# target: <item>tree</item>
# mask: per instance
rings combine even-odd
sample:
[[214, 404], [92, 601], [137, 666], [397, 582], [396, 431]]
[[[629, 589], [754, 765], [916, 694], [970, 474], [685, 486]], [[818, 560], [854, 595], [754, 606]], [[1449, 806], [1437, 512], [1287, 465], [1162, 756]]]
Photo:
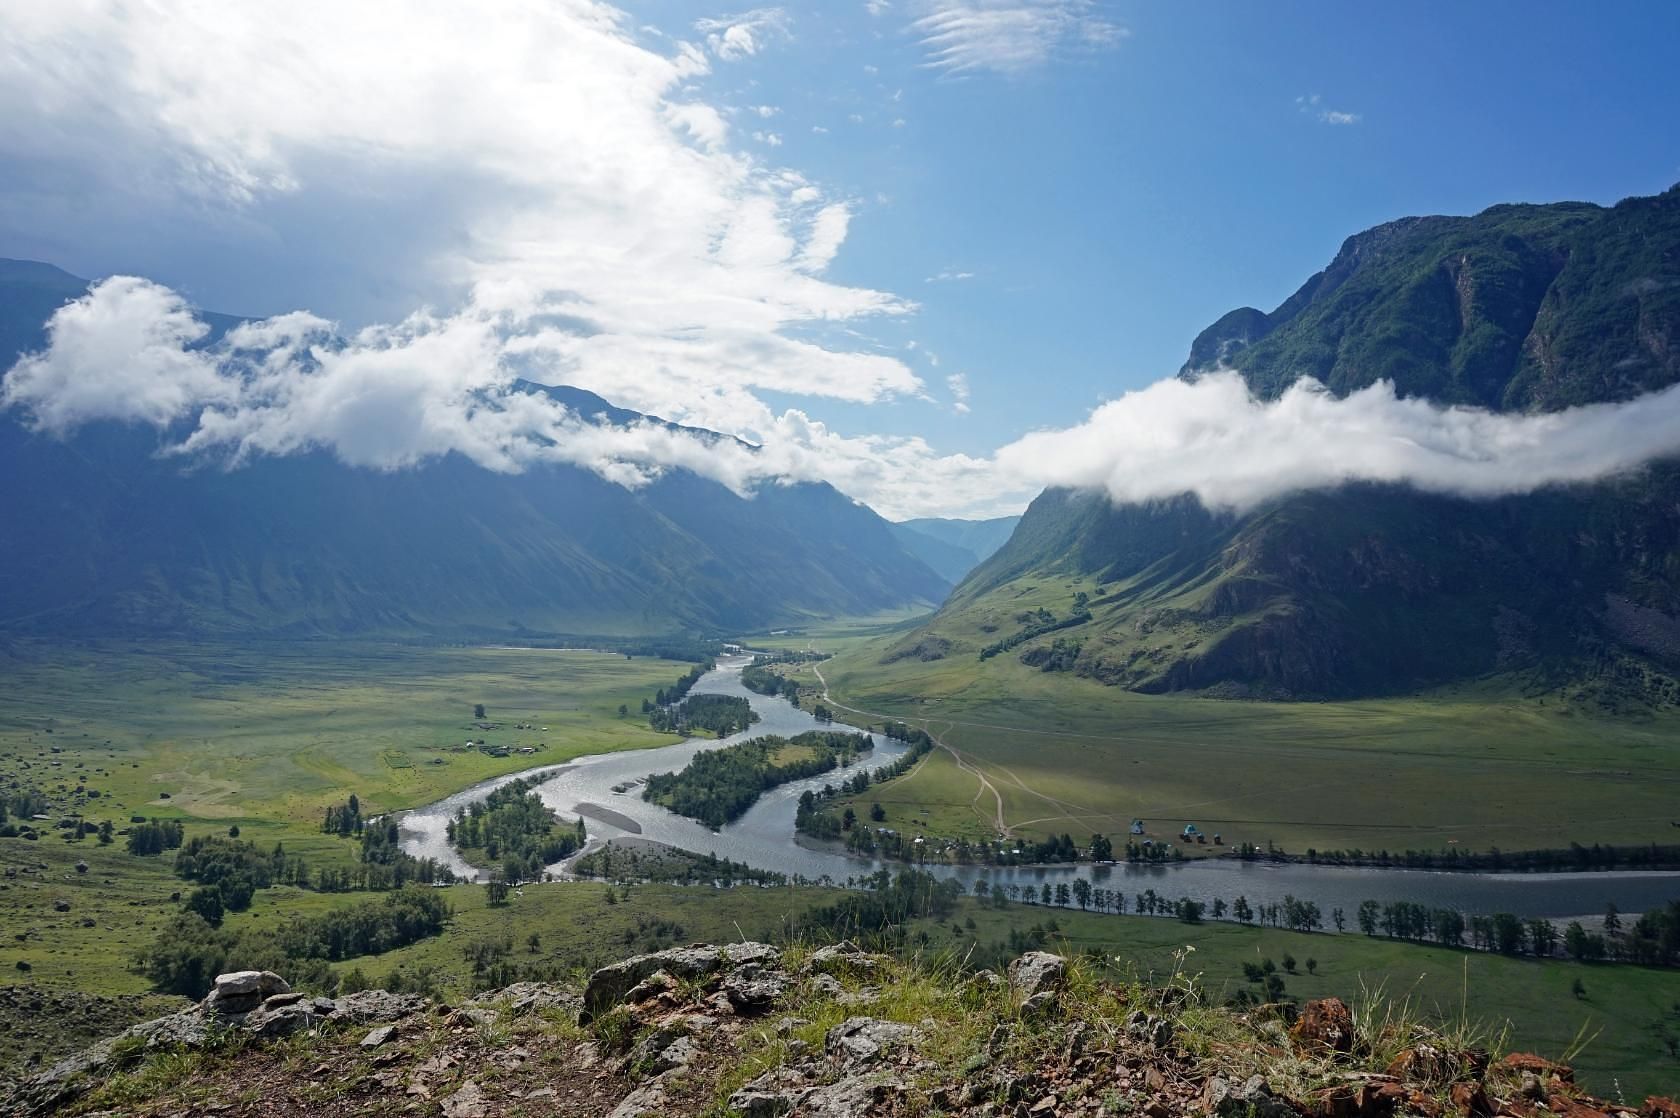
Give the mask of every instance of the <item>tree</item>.
[[228, 837], [233, 838], [238, 838], [240, 834], [240, 829], [237, 824], [229, 826]]
[[879, 802], [876, 802], [871, 804], [870, 813], [871, 819], [876, 822], [884, 822], [887, 818], [885, 810]]
[[1184, 896], [1178, 903], [1177, 907], [1179, 918], [1186, 924], [1198, 924], [1202, 922], [1203, 912], [1205, 907], [1203, 903]]
[[1055, 888], [1055, 902], [1058, 906], [1067, 907], [1071, 902], [1071, 893], [1068, 883], [1058, 883]]
[[1339, 934], [1343, 932], [1345, 928], [1345, 916], [1343, 910], [1339, 907], [1332, 909], [1332, 920]]
[[1612, 902], [1607, 905], [1605, 913], [1603, 926], [1606, 934], [1613, 935], [1621, 930], [1621, 922], [1619, 916], [1619, 908]]
[[1248, 924], [1253, 920], [1254, 914], [1252, 909], [1245, 896], [1239, 895], [1232, 907], [1232, 915], [1239, 923]]
[[1072, 885], [1072, 890], [1075, 900], [1082, 910], [1089, 908], [1092, 896], [1092, 887], [1088, 880], [1081, 878], [1075, 880]]
[[852, 807], [848, 806], [844, 811], [842, 817], [842, 830], [847, 831], [852, 830], [856, 822], [856, 812]]
[[486, 718], [485, 704], [479, 703], [474, 706], [474, 719], [481, 721]]
[[1211, 905], [1211, 914], [1213, 919], [1218, 920], [1223, 919], [1227, 912], [1227, 906], [1225, 901], [1221, 898], [1215, 898]]
[[1296, 971], [1297, 962], [1293, 955], [1286, 952], [1283, 957], [1282, 964], [1284, 970], [1292, 974]]
[[1572, 986], [1572, 994], [1578, 1000], [1586, 998], [1586, 989], [1581, 978], [1577, 976], [1573, 979]]
[[620, 718], [628, 717], [627, 716], [629, 712], [627, 704], [623, 704], [621, 703], [617, 709], [617, 713]]
[[540, 950], [541, 944], [541, 939], [540, 934], [536, 932], [531, 932], [527, 938], [527, 945], [529, 952], [535, 954]]
[[1365, 900], [1359, 905], [1356, 916], [1359, 928], [1363, 934], [1374, 937], [1377, 931], [1378, 919], [1381, 907], [1376, 900]]
[[489, 882], [487, 886], [487, 899], [489, 905], [498, 907], [507, 904], [510, 890], [507, 881], [496, 879]]
[[216, 884], [195, 889], [188, 897], [184, 907], [187, 911], [195, 913], [212, 927], [220, 927], [224, 918], [224, 907], [220, 888]]
[[1102, 834], [1093, 834], [1090, 844], [1089, 849], [1091, 861], [1102, 862], [1111, 861], [1113, 857], [1113, 850], [1112, 841]]
[[1305, 963], [1308, 973], [1316, 975], [1318, 963], [1315, 957], [1309, 957]]

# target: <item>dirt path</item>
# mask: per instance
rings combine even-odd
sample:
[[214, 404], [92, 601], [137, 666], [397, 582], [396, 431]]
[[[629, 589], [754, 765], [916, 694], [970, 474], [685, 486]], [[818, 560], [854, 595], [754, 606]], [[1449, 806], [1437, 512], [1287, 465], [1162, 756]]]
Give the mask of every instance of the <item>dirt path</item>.
[[[1003, 801], [1000, 793], [986, 774], [960, 750], [946, 742], [933, 730], [931, 721], [928, 721], [928, 733], [938, 747], [950, 754], [960, 770], [976, 777], [979, 787], [970, 805], [981, 819], [994, 826], [1003, 838], [1013, 838], [1013, 832], [1005, 819]], [[832, 697], [829, 686], [818, 665], [813, 663], [812, 668], [823, 689], [823, 700], [829, 705], [870, 719], [895, 720], [894, 716], [864, 710], [840, 703]], [[979, 800], [988, 793], [992, 796], [994, 803], [993, 818], [988, 820]], [[1017, 784], [1027, 787], [1011, 774]]]

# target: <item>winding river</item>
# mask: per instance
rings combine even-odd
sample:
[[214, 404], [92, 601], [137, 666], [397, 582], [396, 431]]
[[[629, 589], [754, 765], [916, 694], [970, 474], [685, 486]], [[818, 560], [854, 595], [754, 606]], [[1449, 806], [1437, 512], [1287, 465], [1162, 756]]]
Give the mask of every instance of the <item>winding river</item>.
[[[724, 659], [697, 683], [692, 692], [744, 696], [761, 719], [748, 730], [725, 739], [689, 739], [657, 748], [588, 756], [490, 780], [405, 815], [399, 820], [403, 848], [414, 856], [435, 858], [471, 881], [479, 876], [447, 843], [446, 826], [458, 810], [520, 775], [552, 774], [537, 790], [546, 804], [565, 818], [587, 817], [591, 849], [612, 838], [637, 837], [798, 877], [844, 884], [882, 868], [901, 869], [902, 864], [855, 856], [841, 850], [796, 841], [792, 824], [800, 793], [885, 764], [902, 753], [905, 745], [873, 734], [875, 749], [854, 765], [772, 789], [736, 821], [717, 831], [642, 800], [638, 782], [650, 774], [681, 769], [696, 753], [765, 734], [789, 736], [826, 726], [785, 700], [753, 694], [739, 682], [745, 656]], [[1680, 897], [1680, 873], [1477, 874], [1243, 862], [1230, 859], [1206, 859], [1170, 865], [1090, 864], [1013, 867], [927, 865], [927, 871], [971, 885], [977, 880], [1037, 888], [1085, 878], [1097, 887], [1125, 891], [1131, 897], [1150, 889], [1165, 897], [1232, 901], [1241, 894], [1254, 906], [1282, 901], [1287, 894], [1319, 904], [1327, 919], [1332, 908], [1344, 908], [1350, 922], [1361, 900], [1408, 901], [1478, 913], [1509, 912], [1520, 916], [1560, 918], [1603, 913], [1609, 901], [1625, 912], [1640, 912]]]

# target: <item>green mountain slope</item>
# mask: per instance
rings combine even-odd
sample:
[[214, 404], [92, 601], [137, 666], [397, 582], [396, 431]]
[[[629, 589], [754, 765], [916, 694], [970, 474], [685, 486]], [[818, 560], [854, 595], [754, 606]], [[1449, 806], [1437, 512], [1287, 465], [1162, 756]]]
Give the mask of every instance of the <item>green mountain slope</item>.
[[[1664, 462], [1633, 478], [1492, 501], [1473, 501], [1374, 484], [1291, 495], [1239, 516], [1211, 514], [1191, 498], [1114, 508], [1104, 497], [1049, 490], [1032, 504], [1008, 544], [968, 575], [932, 622], [888, 654], [1007, 657], [1145, 692], [1191, 689], [1279, 697], [1345, 696], [1404, 692], [1513, 671], [1612, 706], [1680, 702], [1680, 465]], [[1550, 410], [1585, 402], [1625, 399], [1680, 378], [1680, 189], [1606, 209], [1582, 204], [1496, 207], [1476, 217], [1406, 219], [1351, 237], [1331, 264], [1270, 315], [1248, 308], [1229, 313], [1196, 339], [1183, 375], [1234, 366], [1261, 396], [1275, 396], [1302, 374], [1316, 376], [1341, 395], [1386, 377], [1404, 394], [1510, 410]]]
[[[0, 633], [82, 634], [431, 635], [489, 639], [533, 635], [740, 631], [812, 617], [867, 613], [942, 598], [950, 584], [901, 547], [887, 521], [825, 484], [767, 486], [750, 501], [694, 474], [675, 470], [640, 491], [625, 490], [581, 469], [553, 466], [514, 475], [494, 474], [453, 455], [412, 470], [387, 473], [349, 468], [324, 453], [260, 460], [238, 470], [159, 459], [155, 431], [106, 424], [85, 428], [67, 442], [32, 434], [8, 414], [0, 422], [0, 521]], [[55, 269], [13, 262], [0, 269], [7, 355], [41, 345], [40, 325], [52, 309], [87, 286]], [[580, 389], [527, 387], [556, 396], [596, 422], [623, 423], [639, 417]]]
[[1007, 541], [1021, 517], [1013, 516], [978, 520], [968, 520], [945, 518], [920, 518], [893, 524], [894, 533], [906, 549], [952, 583], [958, 582]]

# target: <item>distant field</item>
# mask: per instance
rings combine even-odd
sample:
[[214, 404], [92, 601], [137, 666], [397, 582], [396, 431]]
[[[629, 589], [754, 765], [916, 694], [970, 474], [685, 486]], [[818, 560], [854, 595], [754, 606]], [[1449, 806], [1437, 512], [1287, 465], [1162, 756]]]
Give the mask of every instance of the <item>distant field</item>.
[[[1475, 849], [1677, 841], [1680, 806], [1680, 715], [1611, 722], [1560, 707], [1555, 700], [1469, 689], [1417, 698], [1349, 702], [1271, 703], [1132, 694], [1072, 676], [1029, 669], [1007, 654], [981, 664], [971, 652], [931, 661], [878, 662], [893, 638], [849, 642], [821, 668], [839, 702], [921, 724], [958, 749], [991, 780], [1009, 827], [1029, 837], [1067, 831], [1082, 839], [1097, 831], [1120, 835], [1135, 816], [1160, 835], [1191, 821], [1231, 842], [1277, 843], [1288, 849], [1439, 849], [1452, 843]], [[975, 776], [942, 762], [871, 796], [929, 814], [951, 833], [991, 835], [997, 800], [989, 791], [965, 812], [982, 787]]]
[[[103, 797], [89, 817], [126, 821], [130, 813], [239, 824], [253, 837], [313, 831], [323, 808], [355, 791], [367, 811], [416, 806], [493, 775], [589, 753], [652, 746], [672, 739], [652, 732], [638, 713], [641, 703], [692, 665], [586, 652], [480, 648], [425, 648], [312, 642], [295, 644], [18, 646], [0, 652], [0, 777], [42, 787], [72, 784], [82, 775]], [[462, 748], [469, 738], [512, 748], [535, 746], [536, 753], [498, 758]], [[496, 730], [475, 728], [474, 706], [481, 702]], [[620, 703], [633, 713], [618, 718]]]

